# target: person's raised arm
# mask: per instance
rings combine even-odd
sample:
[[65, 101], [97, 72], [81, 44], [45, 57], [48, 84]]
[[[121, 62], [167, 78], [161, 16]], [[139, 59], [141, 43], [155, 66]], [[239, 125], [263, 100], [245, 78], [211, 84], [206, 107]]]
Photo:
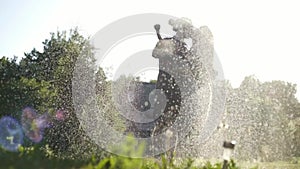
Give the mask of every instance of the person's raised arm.
[[157, 24], [153, 26], [155, 27], [153, 28], [155, 28], [158, 39], [161, 40], [162, 38], [159, 31], [160, 30], [160, 26], [161, 25]]

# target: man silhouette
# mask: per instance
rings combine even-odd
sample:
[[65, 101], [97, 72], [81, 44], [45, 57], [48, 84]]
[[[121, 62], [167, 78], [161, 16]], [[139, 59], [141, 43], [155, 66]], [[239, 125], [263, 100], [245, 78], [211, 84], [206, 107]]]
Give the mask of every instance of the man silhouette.
[[156, 24], [154, 27], [156, 31], [157, 36], [159, 40], [152, 54], [154, 58], [159, 58], [159, 72], [157, 80], [156, 89], [160, 89], [166, 96], [167, 102], [166, 106], [164, 110], [154, 110], [159, 111], [164, 115], [157, 119], [155, 128], [152, 134], [156, 135], [160, 133], [173, 124], [179, 112], [181, 104], [181, 98], [180, 89], [178, 85], [176, 84], [176, 80], [180, 80], [175, 78], [174, 70], [176, 73], [176, 66], [179, 62], [180, 59], [185, 59], [185, 58], [189, 51], [185, 42], [184, 43], [184, 38], [186, 38], [185, 34], [179, 31], [179, 29], [175, 29], [177, 32], [175, 36], [171, 37], [162, 38], [160, 34], [160, 25]]

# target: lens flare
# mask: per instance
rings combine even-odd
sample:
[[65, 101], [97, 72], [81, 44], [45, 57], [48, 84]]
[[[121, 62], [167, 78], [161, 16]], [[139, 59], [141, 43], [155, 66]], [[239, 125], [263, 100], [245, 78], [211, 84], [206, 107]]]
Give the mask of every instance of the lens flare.
[[55, 118], [60, 121], [62, 121], [66, 119], [66, 114], [64, 110], [60, 109], [58, 110], [57, 111], [55, 115]]
[[1, 118], [0, 123], [0, 144], [3, 149], [10, 151], [17, 151], [19, 146], [22, 144], [23, 140], [23, 134], [21, 126], [16, 120], [10, 117], [6, 116], [5, 116]]
[[22, 121], [22, 127], [25, 134], [30, 140], [36, 143], [40, 142], [43, 138], [43, 133], [45, 128], [50, 127], [50, 116], [46, 113], [42, 115], [37, 115], [35, 110], [31, 108], [27, 107], [28, 108], [23, 109], [21, 123]]

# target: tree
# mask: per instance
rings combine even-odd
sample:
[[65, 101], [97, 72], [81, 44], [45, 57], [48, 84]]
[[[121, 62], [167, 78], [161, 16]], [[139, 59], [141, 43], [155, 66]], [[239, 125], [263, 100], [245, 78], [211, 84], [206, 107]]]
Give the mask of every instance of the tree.
[[19, 87], [19, 83], [20, 77], [18, 69], [18, 66], [16, 62], [16, 58], [10, 60], [6, 57], [2, 57], [0, 60], [0, 96], [0, 116], [9, 115], [14, 115], [18, 109], [20, 105], [19, 104], [21, 97], [18, 91]]
[[297, 86], [281, 81], [275, 81], [262, 83], [253, 76], [250, 76], [245, 78], [240, 87], [231, 91], [227, 100], [227, 108], [226, 123], [230, 126], [227, 135], [229, 135], [231, 139], [235, 139], [238, 143], [236, 150], [238, 158], [246, 160], [253, 159], [264, 161], [283, 160], [295, 155], [299, 148], [299, 144], [296, 140], [299, 127], [297, 129], [297, 121], [292, 118], [298, 117], [299, 111], [299, 104], [295, 96], [296, 91], [295, 88]]
[[[51, 87], [48, 97], [52, 96], [56, 99], [52, 99], [50, 103], [53, 110], [63, 109], [68, 118], [61, 122], [56, 120], [55, 125], [46, 132], [47, 137], [46, 141], [55, 152], [67, 154], [71, 156], [78, 155], [82, 155], [89, 152], [82, 149], [91, 144], [89, 139], [85, 135], [81, 127], [74, 111], [72, 96], [72, 87], [73, 73], [75, 68], [76, 62], [79, 58], [84, 61], [86, 68], [93, 76], [95, 72], [95, 62], [93, 48], [90, 44], [88, 39], [82, 36], [76, 28], [67, 33], [66, 31], [51, 33], [51, 37], [43, 42], [43, 51], [39, 51], [34, 48], [30, 53], [26, 53], [24, 58], [20, 61], [20, 72], [22, 77], [29, 79], [28, 81], [24, 81], [30, 84], [39, 83], [43, 84], [46, 83]], [[46, 103], [48, 101], [42, 101]]]
[[[120, 131], [124, 131], [125, 127], [124, 120], [122, 120], [121, 114], [117, 106], [117, 103], [115, 98], [113, 98], [113, 92], [112, 90], [114, 90], [112, 86], [115, 83], [112, 81], [108, 81], [102, 68], [100, 67], [97, 72], [96, 75], [96, 94], [98, 107], [102, 110], [103, 116], [110, 125], [115, 129]], [[125, 85], [121, 87], [123, 87], [126, 85], [124, 84]], [[119, 93], [115, 91], [114, 91], [114, 92]]]
[[10, 59], [3, 57], [0, 60], [0, 96], [1, 94], [0, 101], [0, 116], [9, 115], [15, 117], [20, 118], [21, 112], [22, 109], [28, 106], [33, 107], [41, 112], [46, 112], [51, 108], [51, 104], [54, 100], [55, 96], [55, 90], [52, 90], [50, 83], [44, 80], [38, 81], [34, 78], [27, 78], [23, 76], [20, 67], [16, 62], [16, 58]]

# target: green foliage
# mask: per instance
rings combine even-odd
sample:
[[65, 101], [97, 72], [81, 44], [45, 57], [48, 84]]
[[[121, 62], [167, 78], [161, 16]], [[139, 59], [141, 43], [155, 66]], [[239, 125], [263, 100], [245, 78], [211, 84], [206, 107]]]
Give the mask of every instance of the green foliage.
[[[10, 168], [14, 169], [21, 168], [28, 169], [33, 168], [40, 169], [38, 168], [51, 169], [67, 169], [71, 168], [92, 169], [159, 169], [221, 169], [222, 164], [220, 163], [212, 164], [208, 162], [201, 166], [197, 166], [194, 164], [194, 160], [189, 159], [178, 162], [174, 159], [169, 160], [164, 154], [160, 159], [152, 158], [136, 158], [130, 157], [130, 155], [137, 156], [141, 156], [142, 154], [143, 146], [136, 147], [136, 143], [135, 139], [129, 137], [127, 141], [118, 149], [121, 153], [129, 156], [118, 156], [112, 154], [103, 159], [93, 156], [88, 160], [84, 160], [80, 158], [72, 160], [68, 159], [62, 159], [51, 155], [51, 151], [46, 144], [45, 146], [21, 147], [19, 148], [19, 152], [15, 153], [10, 152], [0, 149], [0, 157], [1, 159], [0, 168]], [[232, 160], [228, 169], [237, 169], [234, 162]]]
[[112, 146], [113, 152], [114, 152], [121, 155], [122, 156], [135, 158], [140, 157], [142, 157], [144, 152], [144, 144], [138, 144], [137, 140], [132, 136], [134, 135], [129, 135], [128, 137], [127, 135], [125, 142], [121, 145], [117, 147], [116, 148], [114, 144], [114, 149]]
[[[49, 157], [44, 149], [38, 146], [32, 147], [20, 147], [19, 152], [15, 153], [9, 152], [4, 150], [0, 148], [0, 159], [1, 157], [0, 169], [8, 169], [6, 168], [16, 169], [20, 168], [25, 169], [29, 169], [33, 168], [38, 169], [69, 169], [73, 168], [88, 169], [221, 169], [222, 164], [220, 163], [212, 164], [208, 162], [202, 166], [196, 166], [193, 164], [193, 160], [186, 160], [181, 163], [176, 163], [173, 161], [168, 161], [166, 157], [162, 156], [160, 160], [153, 158], [134, 158], [112, 155], [103, 159], [99, 160], [95, 157], [93, 157], [88, 160], [77, 159], [75, 160], [66, 159], [62, 159], [54, 157]], [[229, 169], [237, 169], [234, 164], [230, 162]]]
[[20, 61], [19, 67], [21, 75], [27, 78], [35, 78], [38, 82], [42, 81], [46, 81], [52, 84], [57, 92], [58, 96], [53, 104], [59, 107], [63, 107], [66, 109], [72, 110], [72, 92], [71, 90], [73, 73], [77, 59], [83, 57], [87, 62], [91, 69], [93, 69], [94, 63], [95, 61], [93, 53], [93, 49], [88, 40], [81, 35], [79, 33], [77, 29], [71, 29], [68, 35], [66, 31], [51, 33], [51, 39], [46, 39], [43, 43], [43, 51], [38, 51], [34, 48], [30, 53], [26, 53], [24, 58]]
[[[29, 106], [37, 110], [38, 113], [50, 112], [53, 116], [56, 110], [63, 109], [68, 117], [62, 122], [55, 120], [52, 128], [46, 130], [44, 143], [49, 144], [49, 148], [52, 149], [54, 154], [58, 156], [72, 158], [80, 156], [89, 156], [97, 151], [101, 150], [87, 137], [81, 128], [75, 114], [72, 97], [72, 81], [76, 62], [80, 60], [86, 71], [93, 76], [96, 71], [93, 47], [89, 43], [90, 40], [81, 36], [76, 28], [67, 33], [66, 31], [51, 33], [51, 37], [43, 42], [43, 50], [39, 51], [34, 48], [30, 53], [26, 53], [24, 58], [22, 58], [18, 64], [15, 59], [8, 59], [4, 57], [0, 59], [0, 116], [8, 115], [19, 118], [21, 114], [22, 109]], [[100, 67], [96, 74], [96, 93], [98, 97], [98, 101], [99, 106], [106, 114], [107, 120], [119, 130], [124, 130], [124, 125], [120, 119], [119, 114], [112, 101], [111, 96], [111, 82], [108, 82], [102, 69]]]
[[123, 131], [125, 130], [125, 126], [124, 122], [121, 118], [120, 113], [117, 107], [114, 99], [112, 94], [112, 87], [113, 83], [112, 81], [108, 81], [102, 68], [100, 67], [97, 72], [96, 75], [96, 89], [97, 101], [99, 109], [101, 109], [102, 114], [108, 124], [118, 131]]
[[157, 80], [150, 80], [149, 83], [156, 84], [157, 82]]
[[0, 169], [33, 169], [31, 168], [40, 169], [64, 169], [79, 168], [84, 165], [88, 164], [88, 161], [76, 160], [64, 160], [56, 158], [51, 158], [47, 157], [44, 151], [39, 148], [39, 146], [36, 146], [32, 147], [20, 147], [19, 152], [15, 153], [16, 152], [9, 152], [4, 150], [0, 148], [0, 158], [1, 160], [0, 165]]
[[239, 143], [236, 149], [236, 156], [240, 159], [246, 160], [253, 159], [261, 161], [286, 160], [291, 157], [295, 156], [300, 149], [300, 145], [298, 141], [300, 128], [299, 121], [300, 104], [295, 96], [296, 90], [296, 85], [281, 81], [266, 82], [262, 83], [255, 77], [251, 76], [245, 78], [240, 87], [235, 89], [229, 89], [229, 96], [227, 100], [226, 124], [230, 125], [226, 135], [230, 136], [229, 140], [235, 140]]
[[71, 148], [75, 144], [87, 144], [88, 140], [77, 136], [85, 137], [79, 126], [79, 122], [76, 117], [73, 106], [72, 95], [72, 81], [75, 65], [78, 58], [83, 58], [87, 63], [89, 70], [94, 71], [94, 62], [93, 49], [88, 40], [81, 35], [79, 33], [77, 29], [73, 29], [68, 33], [65, 31], [55, 33], [51, 33], [51, 37], [43, 42], [43, 51], [38, 51], [34, 48], [30, 53], [26, 53], [24, 58], [19, 63], [21, 74], [24, 78], [28, 79], [26, 82], [30, 84], [39, 83], [51, 85], [51, 90], [47, 91], [44, 89], [39, 89], [40, 95], [48, 99], [49, 100], [41, 100], [41, 102], [50, 104], [48, 107], [44, 106], [44, 108], [56, 110], [63, 109], [68, 114], [68, 118], [62, 123], [56, 122], [54, 126], [46, 131], [46, 141], [56, 154], [64, 152], [67, 154], [76, 150], [76, 148]]
[[[122, 144], [119, 148], [113, 151], [119, 153], [117, 154], [121, 154], [125, 156], [112, 155], [103, 159], [98, 162], [93, 158], [92, 158], [90, 163], [82, 168], [87, 169], [136, 169], [193, 169], [222, 169], [222, 164], [220, 163], [212, 164], [209, 162], [201, 166], [199, 165], [195, 165], [193, 159], [186, 159], [180, 162], [173, 158], [169, 158], [165, 155], [161, 155], [161, 159], [155, 158], [132, 158], [135, 157], [142, 157], [143, 149], [143, 145], [137, 147], [137, 141], [132, 137], [128, 137], [124, 144]], [[228, 165], [228, 169], [238, 169], [238, 168], [232, 159]]]
[[0, 101], [0, 116], [8, 115], [16, 117], [20, 117], [20, 112], [24, 107], [29, 106], [33, 107], [41, 112], [47, 112], [51, 111], [51, 107], [52, 107], [51, 103], [55, 100], [56, 92], [53, 87], [50, 83], [44, 80], [39, 81], [35, 78], [29, 78], [22, 76], [22, 72], [20, 70], [20, 66], [16, 62], [16, 58], [11, 60], [4, 57], [0, 59], [1, 66], [0, 64], [0, 96], [1, 94]]

